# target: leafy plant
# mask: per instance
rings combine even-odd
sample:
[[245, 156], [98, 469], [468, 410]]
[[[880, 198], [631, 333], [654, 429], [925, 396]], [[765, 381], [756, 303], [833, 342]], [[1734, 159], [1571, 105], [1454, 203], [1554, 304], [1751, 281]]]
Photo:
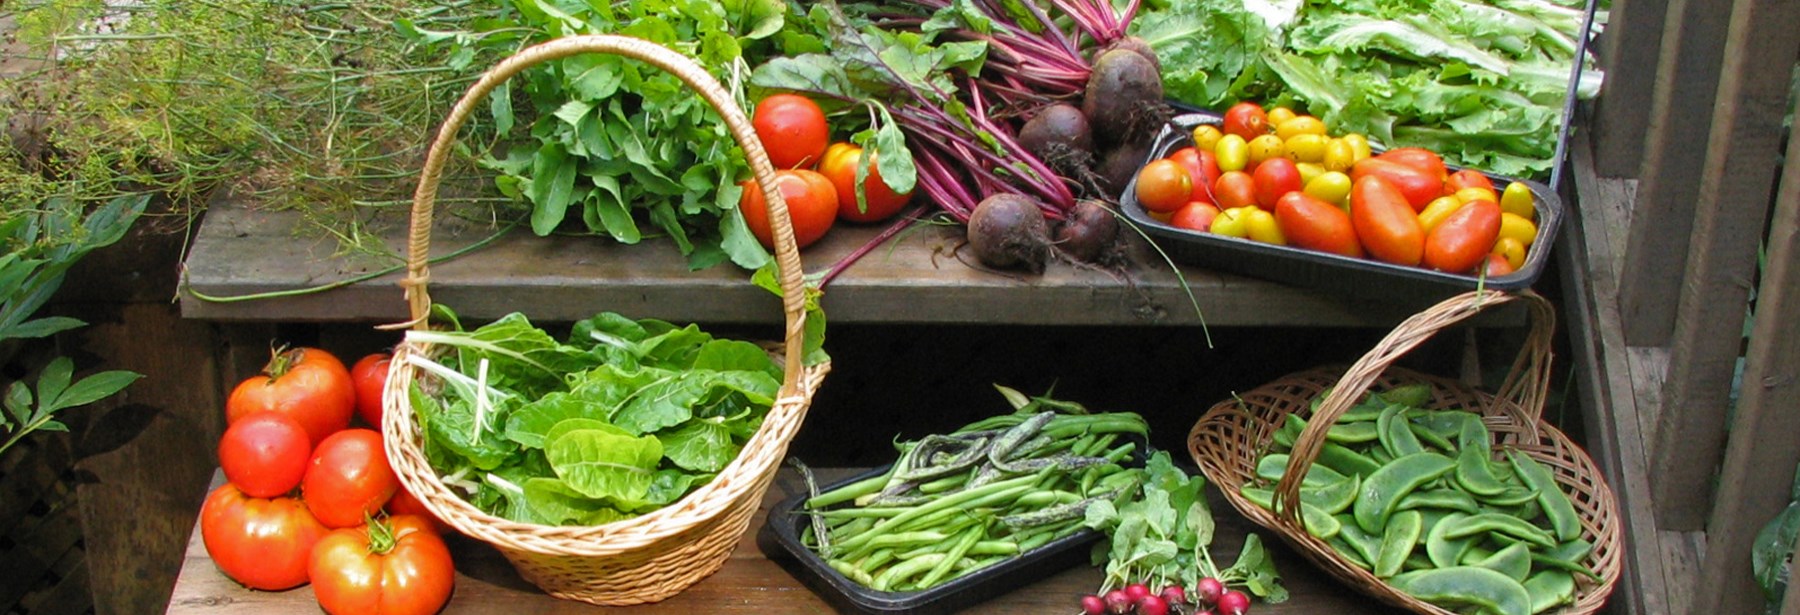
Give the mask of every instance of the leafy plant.
[[4, 399], [5, 415], [0, 417], [0, 426], [9, 436], [0, 446], [0, 455], [34, 431], [67, 431], [66, 425], [54, 419], [52, 415], [61, 410], [86, 405], [115, 394], [139, 378], [141, 374], [120, 370], [105, 371], [88, 376], [72, 383], [73, 361], [67, 357], [56, 357], [39, 375], [35, 397], [32, 388], [23, 381], [15, 381], [8, 387]]

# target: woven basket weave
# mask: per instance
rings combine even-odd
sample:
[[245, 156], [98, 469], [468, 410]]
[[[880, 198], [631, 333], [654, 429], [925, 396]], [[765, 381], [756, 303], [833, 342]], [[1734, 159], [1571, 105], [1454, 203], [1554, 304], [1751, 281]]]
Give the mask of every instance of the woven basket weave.
[[[1300, 483], [1325, 441], [1326, 430], [1368, 391], [1379, 391], [1410, 382], [1429, 382], [1433, 392], [1424, 407], [1431, 410], [1466, 410], [1481, 415], [1493, 439], [1493, 451], [1515, 448], [1546, 466], [1571, 499], [1580, 518], [1581, 537], [1595, 545], [1585, 564], [1600, 577], [1598, 582], [1578, 576], [1574, 602], [1551, 613], [1587, 615], [1601, 609], [1616, 583], [1622, 566], [1621, 520], [1616, 500], [1595, 465], [1577, 444], [1540, 418], [1548, 387], [1554, 316], [1547, 301], [1535, 294], [1510, 295], [1494, 291], [1472, 291], [1449, 299], [1404, 321], [1364, 357], [1347, 369], [1316, 369], [1290, 375], [1212, 407], [1194, 426], [1188, 438], [1189, 450], [1202, 472], [1219, 487], [1228, 501], [1246, 517], [1275, 533], [1326, 572], [1370, 596], [1417, 613], [1455, 615], [1449, 611], [1400, 592], [1366, 570], [1344, 560], [1332, 547], [1303, 529], [1296, 505]], [[1389, 366], [1439, 331], [1491, 307], [1515, 301], [1526, 302], [1532, 329], [1497, 396], [1460, 383]], [[1239, 488], [1256, 480], [1257, 459], [1270, 447], [1274, 433], [1289, 413], [1308, 418], [1308, 425], [1295, 442], [1284, 477], [1275, 488], [1276, 514], [1241, 497]], [[1330, 392], [1315, 413], [1310, 410], [1312, 399]]]
[[409, 402], [408, 386], [416, 376], [412, 358], [432, 352], [428, 345], [409, 342], [397, 347], [383, 397], [386, 452], [400, 479], [438, 517], [461, 532], [497, 546], [524, 578], [553, 596], [604, 605], [626, 605], [658, 601], [676, 594], [719, 569], [740, 540], [829, 366], [803, 366], [801, 356], [805, 316], [801, 266], [788, 213], [775, 182], [775, 172], [748, 119], [716, 81], [686, 57], [665, 47], [629, 37], [595, 35], [563, 38], [524, 49], [491, 68], [459, 100], [433, 140], [414, 198], [409, 238], [408, 275], [404, 282], [412, 320], [402, 326], [426, 329], [431, 303], [427, 293], [429, 240], [438, 181], [457, 131], [496, 86], [532, 65], [583, 53], [607, 53], [640, 60], [677, 76], [717, 110], [744, 151], [769, 207], [785, 315], [783, 383], [760, 429], [748, 441], [737, 458], [708, 483], [669, 506], [635, 518], [597, 526], [573, 527], [519, 523], [487, 514], [464, 501], [441, 482], [424, 457], [418, 420]]

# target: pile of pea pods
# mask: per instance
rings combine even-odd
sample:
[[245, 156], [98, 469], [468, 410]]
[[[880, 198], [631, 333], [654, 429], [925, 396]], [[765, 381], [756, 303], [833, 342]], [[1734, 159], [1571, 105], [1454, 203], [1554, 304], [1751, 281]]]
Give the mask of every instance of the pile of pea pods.
[[[1340, 416], [1300, 485], [1301, 519], [1308, 532], [1331, 545], [1344, 560], [1373, 573], [1396, 589], [1445, 609], [1506, 615], [1531, 615], [1574, 602], [1578, 576], [1599, 580], [1584, 563], [1594, 546], [1581, 538], [1580, 515], [1547, 467], [1510, 446], [1496, 462], [1488, 429], [1479, 416], [1467, 411], [1421, 409], [1431, 390], [1420, 382], [1371, 394]], [[1290, 451], [1307, 422], [1291, 413], [1273, 435], [1273, 445], [1258, 461], [1257, 480], [1246, 484], [1240, 493], [1253, 503], [1271, 510], [1275, 486], [1287, 469]]]

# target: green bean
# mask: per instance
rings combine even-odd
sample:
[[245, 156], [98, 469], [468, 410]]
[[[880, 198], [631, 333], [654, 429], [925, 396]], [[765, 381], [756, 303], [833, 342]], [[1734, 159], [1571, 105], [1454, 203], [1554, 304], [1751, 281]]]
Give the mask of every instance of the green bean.
[[941, 583], [950, 572], [953, 566], [962, 559], [986, 531], [985, 527], [978, 525], [969, 529], [951, 548], [944, 559], [935, 566], [917, 583], [921, 589], [933, 587]]
[[866, 587], [873, 586], [875, 580], [865, 571], [860, 569], [845, 561], [836, 559], [829, 559], [826, 563], [836, 571], [853, 581]]
[[923, 530], [917, 531], [889, 533], [874, 537], [867, 542], [868, 546], [877, 548], [918, 544], [932, 544], [941, 543], [949, 539], [948, 535], [938, 531]]
[[966, 484], [973, 474], [973, 470], [956, 474], [920, 484], [917, 489], [922, 493], [935, 494], [953, 490]]
[[914, 576], [924, 573], [934, 567], [948, 556], [943, 553], [933, 553], [904, 561], [887, 568], [874, 578], [870, 587], [878, 591], [889, 591], [897, 582], [907, 580]]
[[808, 499], [805, 503], [805, 507], [811, 509], [820, 509], [852, 500], [859, 496], [879, 492], [894, 475], [897, 469], [897, 464], [890, 467], [886, 473], [869, 477]]

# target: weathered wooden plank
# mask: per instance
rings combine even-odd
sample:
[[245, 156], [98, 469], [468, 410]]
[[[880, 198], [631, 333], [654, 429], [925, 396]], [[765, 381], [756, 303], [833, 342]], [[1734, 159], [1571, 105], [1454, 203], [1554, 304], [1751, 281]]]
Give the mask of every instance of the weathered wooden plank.
[[[1038, 277], [1017, 277], [980, 271], [958, 262], [952, 253], [962, 240], [953, 229], [927, 226], [902, 235], [857, 263], [828, 287], [823, 304], [833, 323], [957, 323], [1053, 325], [1192, 325], [1200, 322], [1176, 276], [1165, 266], [1142, 266], [1125, 281], [1108, 272], [1058, 263]], [[750, 285], [747, 273], [726, 265], [692, 273], [672, 247], [656, 245], [625, 246], [593, 237], [538, 238], [520, 229], [470, 256], [432, 267], [431, 298], [479, 321], [519, 310], [545, 321], [577, 321], [605, 308], [631, 316], [709, 323], [775, 323], [782, 316], [776, 296]], [[296, 238], [293, 214], [255, 211], [226, 202], [212, 206], [186, 263], [189, 288], [212, 296], [290, 290], [344, 279], [393, 265], [393, 261], [334, 255], [335, 240]], [[1185, 266], [1181, 270], [1211, 326], [1390, 326], [1432, 301], [1354, 299]], [[403, 320], [406, 312], [396, 272], [324, 293], [265, 301], [215, 304], [184, 292], [180, 302], [185, 317], [209, 320], [278, 322], [323, 321], [376, 323]], [[810, 271], [822, 270], [871, 238], [879, 229], [845, 225], [804, 253]], [[433, 254], [444, 254], [489, 236], [490, 230], [466, 225], [434, 235]], [[391, 248], [400, 248], [398, 235], [389, 238]], [[1159, 262], [1152, 255], [1137, 262]]]
[[1692, 609], [1700, 612], [1747, 613], [1760, 609], [1764, 602], [1751, 571], [1751, 545], [1762, 524], [1786, 507], [1800, 453], [1795, 436], [1800, 433], [1800, 412], [1795, 412], [1794, 401], [1800, 398], [1800, 337], [1793, 333], [1794, 322], [1800, 322], [1800, 156], [1800, 142], [1791, 141], [1767, 241], [1767, 262], [1758, 292], [1738, 404], [1732, 416], [1716, 500], [1707, 527], [1707, 550]]
[[[1695, 204], [1702, 184], [1701, 170], [1706, 159], [1709, 135], [1726, 136], [1711, 124], [1730, 12], [1721, 9], [1720, 3], [1703, 0], [1668, 0], [1657, 70], [1649, 123], [1643, 136], [1644, 161], [1627, 251], [1620, 281], [1621, 305], [1627, 343], [1634, 345], [1664, 345], [1673, 330], [1680, 279], [1668, 273], [1689, 258], [1689, 234], [1697, 212], [1710, 211]], [[1650, 55], [1626, 61], [1642, 61]]]
[[1800, 50], [1800, 5], [1776, 0], [1737, 0], [1733, 6], [1724, 63], [1694, 218], [1694, 232], [1684, 274], [1670, 357], [1671, 368], [1665, 385], [1654, 453], [1659, 527], [1672, 530], [1699, 530], [1707, 516], [1714, 466], [1724, 442], [1725, 408], [1740, 347], [1745, 306], [1756, 265], [1757, 246], [1763, 235], [1783, 133], [1781, 126], [1788, 104], [1791, 69]]
[[1593, 116], [1594, 172], [1601, 177], [1638, 177], [1645, 158], [1645, 147], [1657, 75], [1657, 64], [1644, 60], [1659, 57], [1669, 0], [1614, 0], [1611, 4], [1609, 17], [1597, 56], [1605, 72], [1605, 84], [1596, 102]]

